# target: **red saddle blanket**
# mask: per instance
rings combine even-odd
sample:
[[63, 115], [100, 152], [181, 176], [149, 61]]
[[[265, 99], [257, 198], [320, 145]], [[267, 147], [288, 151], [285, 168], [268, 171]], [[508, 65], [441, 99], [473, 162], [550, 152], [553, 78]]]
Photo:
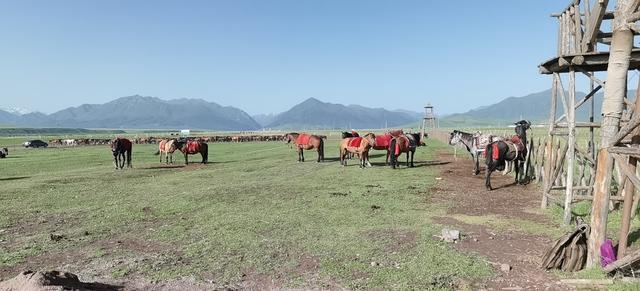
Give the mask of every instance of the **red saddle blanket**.
[[361, 137], [350, 138], [348, 145], [350, 147], [356, 147], [356, 148], [360, 147], [361, 143], [363, 138]]
[[301, 134], [297, 137], [296, 142], [296, 144], [299, 145], [306, 145], [308, 144], [310, 139], [310, 135], [306, 134]]
[[[506, 141], [508, 145], [509, 143], [512, 144], [515, 148], [515, 149], [518, 154], [523, 153], [524, 153], [525, 147], [524, 143], [522, 141], [519, 136], [515, 135], [513, 136], [512, 136], [510, 140]], [[499, 154], [500, 156], [498, 145], [498, 143], [493, 143], [492, 146], [492, 156], [493, 160], [499, 160]]]
[[391, 140], [393, 136], [389, 135], [385, 134], [386, 135], [379, 135], [375, 137], [375, 143], [376, 147], [383, 147], [388, 148]]
[[397, 156], [401, 154], [401, 144], [403, 144], [406, 146], [404, 147], [409, 147], [410, 142], [408, 138], [407, 137], [403, 135], [403, 136], [396, 137], [395, 154]]
[[200, 149], [200, 143], [195, 141], [190, 141], [188, 142], [187, 143], [187, 152], [188, 154], [192, 154], [199, 153]]

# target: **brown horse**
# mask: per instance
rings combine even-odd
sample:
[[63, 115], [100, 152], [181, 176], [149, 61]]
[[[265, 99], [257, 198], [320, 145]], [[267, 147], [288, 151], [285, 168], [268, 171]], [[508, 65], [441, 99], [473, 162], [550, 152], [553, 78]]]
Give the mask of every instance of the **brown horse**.
[[324, 161], [324, 143], [323, 138], [317, 135], [311, 135], [303, 133], [302, 134], [294, 133], [289, 133], [285, 135], [284, 141], [285, 140], [287, 144], [293, 142], [297, 149], [298, 157], [298, 162], [304, 162], [304, 150], [316, 149], [318, 153], [318, 157], [317, 162]]
[[163, 153], [165, 156], [165, 163], [168, 164], [170, 163], [173, 164], [173, 153], [177, 150], [176, 141], [175, 139], [171, 139], [167, 140], [164, 139], [159, 142], [158, 147], [158, 151], [154, 154], [156, 155], [160, 155], [160, 163], [162, 163], [163, 159]]
[[347, 165], [347, 153], [353, 153], [358, 155], [360, 159], [360, 163], [359, 164], [360, 168], [364, 168], [367, 166], [371, 167], [369, 160], [369, 151], [372, 147], [375, 142], [375, 136], [373, 133], [369, 133], [362, 137], [358, 137], [344, 138], [339, 146], [340, 154], [340, 160], [342, 167]]
[[189, 165], [188, 164], [188, 155], [193, 154], [197, 154], [199, 153], [202, 157], [201, 164], [206, 164], [208, 161], [208, 147], [207, 143], [199, 141], [190, 140], [182, 141], [177, 140], [175, 143], [178, 150], [179, 150], [184, 154], [185, 160], [185, 164]]
[[[420, 134], [414, 133], [412, 134], [403, 134], [393, 138], [390, 142], [389, 148], [390, 156], [390, 160], [391, 166], [394, 170], [398, 165], [398, 158], [402, 152], [406, 153], [406, 161], [407, 167], [414, 167], [414, 154], [417, 147], [425, 144], [420, 139]], [[409, 156], [411, 153], [411, 159], [409, 162]]]
[[114, 157], [114, 164], [116, 169], [123, 169], [126, 162], [128, 168], [132, 167], [131, 165], [132, 145], [131, 141], [125, 138], [115, 138], [111, 143], [111, 147], [112, 153]]
[[386, 155], [385, 164], [389, 164], [389, 159], [390, 153], [389, 149], [390, 143], [393, 138], [392, 134], [387, 133], [383, 135], [381, 135], [375, 136], [374, 142], [375, 140], [375, 142], [372, 147], [375, 150], [382, 150], [386, 151]]

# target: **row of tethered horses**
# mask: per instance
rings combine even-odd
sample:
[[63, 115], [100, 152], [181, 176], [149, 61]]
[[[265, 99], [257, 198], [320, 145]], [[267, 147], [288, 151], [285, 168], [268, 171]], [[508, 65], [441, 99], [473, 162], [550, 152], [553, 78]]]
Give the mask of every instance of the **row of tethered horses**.
[[[510, 138], [505, 138], [491, 135], [473, 134], [457, 130], [451, 132], [449, 139], [450, 145], [463, 144], [471, 154], [475, 162], [474, 175], [479, 174], [479, 156], [484, 153], [487, 165], [485, 184], [488, 190], [492, 189], [490, 178], [492, 172], [496, 170], [503, 171], [507, 162], [514, 162], [516, 175], [515, 179], [516, 183], [521, 183], [520, 174], [525, 174], [520, 170], [527, 153], [527, 140], [526, 131], [531, 125], [530, 121], [522, 120], [515, 123], [515, 135]], [[340, 164], [345, 167], [349, 158], [354, 155], [358, 156], [360, 168], [371, 167], [369, 160], [369, 150], [386, 150], [386, 163], [395, 169], [399, 165], [398, 158], [405, 152], [407, 168], [415, 166], [413, 160], [416, 148], [425, 144], [418, 133], [405, 133], [401, 130], [394, 130], [380, 135], [368, 133], [361, 137], [356, 131], [349, 132], [343, 132], [339, 147]], [[208, 163], [208, 144], [200, 139], [192, 139], [175, 138], [159, 140], [156, 155], [160, 155], [160, 162], [173, 163], [173, 153], [178, 150], [184, 154], [185, 164], [188, 164], [188, 155], [200, 154], [202, 158], [201, 163]], [[315, 149], [318, 153], [317, 162], [322, 162], [324, 158], [324, 136], [293, 132], [284, 135], [284, 142], [293, 144], [297, 151], [298, 157], [298, 162], [304, 162], [304, 150], [310, 150]], [[114, 158], [115, 168], [131, 167], [132, 142], [125, 138], [117, 138], [111, 142], [111, 148]]]
[[[364, 168], [372, 165], [369, 161], [369, 152], [372, 149], [387, 151], [386, 163], [395, 169], [398, 165], [398, 158], [402, 153], [406, 153], [406, 160], [408, 168], [414, 166], [413, 158], [417, 147], [425, 144], [418, 133], [405, 133], [401, 130], [394, 130], [378, 136], [372, 133], [361, 136], [354, 131], [342, 133], [342, 139], [339, 146], [341, 165], [347, 166], [347, 160], [356, 154], [360, 160], [359, 167]], [[203, 139], [199, 138], [190, 139], [186, 138], [170, 138], [157, 140], [158, 150], [155, 154], [160, 156], [160, 162], [173, 163], [173, 153], [178, 150], [184, 154], [185, 164], [189, 164], [188, 155], [199, 154], [203, 157], [201, 163], [208, 163], [208, 145]], [[297, 150], [299, 162], [304, 162], [304, 150], [310, 150], [315, 149], [318, 153], [317, 162], [324, 161], [324, 144], [325, 136], [291, 132], [282, 136], [281, 140], [294, 145]], [[110, 142], [116, 170], [131, 166], [132, 149], [134, 142], [126, 138], [116, 138]]]

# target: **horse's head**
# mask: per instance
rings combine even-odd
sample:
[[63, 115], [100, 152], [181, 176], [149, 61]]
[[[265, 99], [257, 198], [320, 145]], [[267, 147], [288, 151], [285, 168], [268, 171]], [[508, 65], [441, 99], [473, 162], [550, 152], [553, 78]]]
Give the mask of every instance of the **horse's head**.
[[461, 139], [462, 133], [456, 130], [454, 130], [454, 131], [450, 133], [449, 144], [451, 145], [455, 145], [459, 143]]
[[363, 136], [363, 140], [366, 140], [369, 145], [371, 146], [375, 146], [375, 134], [373, 133], [367, 133], [367, 134]]
[[119, 138], [117, 138], [111, 141], [111, 147], [112, 153], [115, 157], [117, 155], [121, 146], [120, 144], [121, 142]]
[[288, 144], [289, 143], [297, 138], [298, 134], [293, 132], [285, 135], [283, 141]]
[[522, 120], [515, 123], [516, 126], [515, 129], [516, 134], [522, 137], [526, 136], [526, 130], [530, 128], [531, 127], [531, 123], [529, 121], [525, 120]]
[[342, 139], [350, 137], [352, 137], [352, 135], [348, 132], [342, 132], [341, 135]]

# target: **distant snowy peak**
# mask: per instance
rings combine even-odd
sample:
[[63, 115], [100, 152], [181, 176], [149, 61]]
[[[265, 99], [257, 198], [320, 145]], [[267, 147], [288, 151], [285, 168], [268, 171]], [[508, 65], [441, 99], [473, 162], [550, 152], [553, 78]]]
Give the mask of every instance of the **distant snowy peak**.
[[17, 115], [23, 115], [28, 114], [34, 112], [32, 111], [24, 108], [16, 107], [12, 107], [0, 106], [0, 110], [1, 110]]

